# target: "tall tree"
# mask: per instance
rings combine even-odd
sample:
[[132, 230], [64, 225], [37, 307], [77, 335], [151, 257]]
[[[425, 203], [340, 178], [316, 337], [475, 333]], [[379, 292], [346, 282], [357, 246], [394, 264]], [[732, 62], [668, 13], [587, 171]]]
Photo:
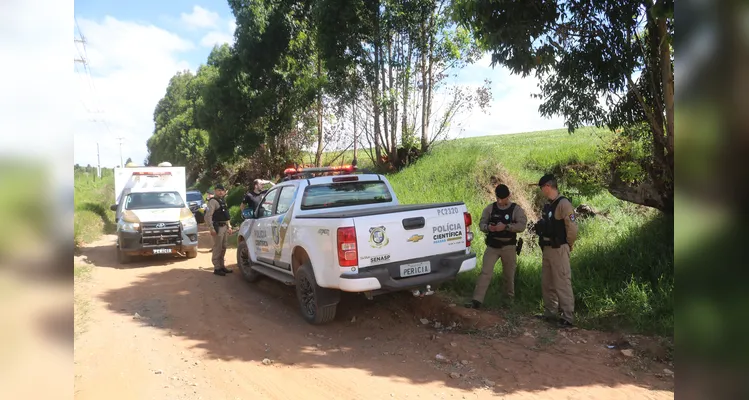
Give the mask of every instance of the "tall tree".
[[638, 140], [645, 133], [648, 139], [648, 156], [635, 159], [643, 174], [629, 174], [619, 163], [633, 161], [632, 154], [624, 154], [619, 150], [628, 146], [614, 147], [609, 179], [609, 191], [618, 198], [673, 213], [674, 125], [674, 80], [672, 39], [674, 29], [673, 0], [616, 1], [612, 0], [534, 0], [525, 1], [496, 0], [456, 0], [456, 19], [472, 29], [475, 37], [491, 52], [493, 62], [506, 66], [514, 73], [524, 76], [534, 73], [540, 81], [538, 98], [544, 100], [539, 110], [544, 117], [559, 114], [565, 117], [569, 132], [586, 123], [622, 130], [624, 141]]

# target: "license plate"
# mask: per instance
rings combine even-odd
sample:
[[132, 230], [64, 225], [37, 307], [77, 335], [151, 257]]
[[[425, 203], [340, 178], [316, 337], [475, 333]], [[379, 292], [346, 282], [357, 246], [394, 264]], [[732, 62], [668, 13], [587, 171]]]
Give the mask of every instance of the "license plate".
[[431, 272], [431, 266], [429, 261], [400, 265], [400, 277], [407, 277], [420, 275], [427, 274]]
[[168, 254], [172, 253], [172, 249], [170, 248], [156, 248], [158, 249], [153, 249], [153, 253], [156, 254]]

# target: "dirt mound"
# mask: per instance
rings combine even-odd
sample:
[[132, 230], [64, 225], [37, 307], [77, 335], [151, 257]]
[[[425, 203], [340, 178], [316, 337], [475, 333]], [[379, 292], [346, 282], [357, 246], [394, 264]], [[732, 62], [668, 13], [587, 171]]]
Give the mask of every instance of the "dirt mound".
[[496, 200], [494, 192], [497, 185], [504, 184], [510, 189], [512, 201], [521, 206], [526, 213], [529, 221], [535, 221], [539, 218], [536, 210], [540, 208], [537, 203], [537, 193], [531, 191], [533, 187], [530, 187], [526, 184], [521, 184], [499, 164], [485, 166], [484, 171], [483, 189], [486, 194], [487, 204]]

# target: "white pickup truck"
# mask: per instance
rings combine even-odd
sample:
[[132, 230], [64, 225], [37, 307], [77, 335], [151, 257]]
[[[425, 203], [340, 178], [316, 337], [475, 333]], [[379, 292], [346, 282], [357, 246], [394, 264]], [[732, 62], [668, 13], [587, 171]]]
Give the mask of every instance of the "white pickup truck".
[[[436, 284], [455, 278], [458, 273], [474, 270], [477, 257], [471, 249], [471, 216], [463, 202], [432, 204], [400, 205], [391, 186], [385, 177], [375, 174], [353, 174], [353, 167], [345, 166], [285, 170], [289, 178], [270, 189], [255, 210], [245, 209], [238, 237], [237, 263], [246, 281], [255, 282], [262, 274], [295, 287], [303, 318], [313, 324], [321, 324], [334, 319], [341, 291], [364, 293], [368, 297], [392, 291], [411, 290], [415, 296], [432, 294]], [[309, 177], [314, 173], [345, 172], [345, 175]]]

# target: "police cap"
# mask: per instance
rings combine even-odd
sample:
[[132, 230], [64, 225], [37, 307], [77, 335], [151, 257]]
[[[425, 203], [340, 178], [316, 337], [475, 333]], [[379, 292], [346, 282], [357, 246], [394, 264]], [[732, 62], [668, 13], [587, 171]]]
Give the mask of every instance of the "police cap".
[[538, 185], [540, 187], [542, 187], [549, 182], [555, 179], [555, 177], [551, 174], [546, 174], [540, 178]]
[[225, 190], [224, 186], [222, 185], [224, 184], [217, 184], [216, 186], [215, 184], [214, 190]]
[[505, 185], [503, 184], [499, 184], [495, 189], [495, 194], [497, 198], [502, 199], [509, 197], [510, 193], [510, 192], [509, 188]]

